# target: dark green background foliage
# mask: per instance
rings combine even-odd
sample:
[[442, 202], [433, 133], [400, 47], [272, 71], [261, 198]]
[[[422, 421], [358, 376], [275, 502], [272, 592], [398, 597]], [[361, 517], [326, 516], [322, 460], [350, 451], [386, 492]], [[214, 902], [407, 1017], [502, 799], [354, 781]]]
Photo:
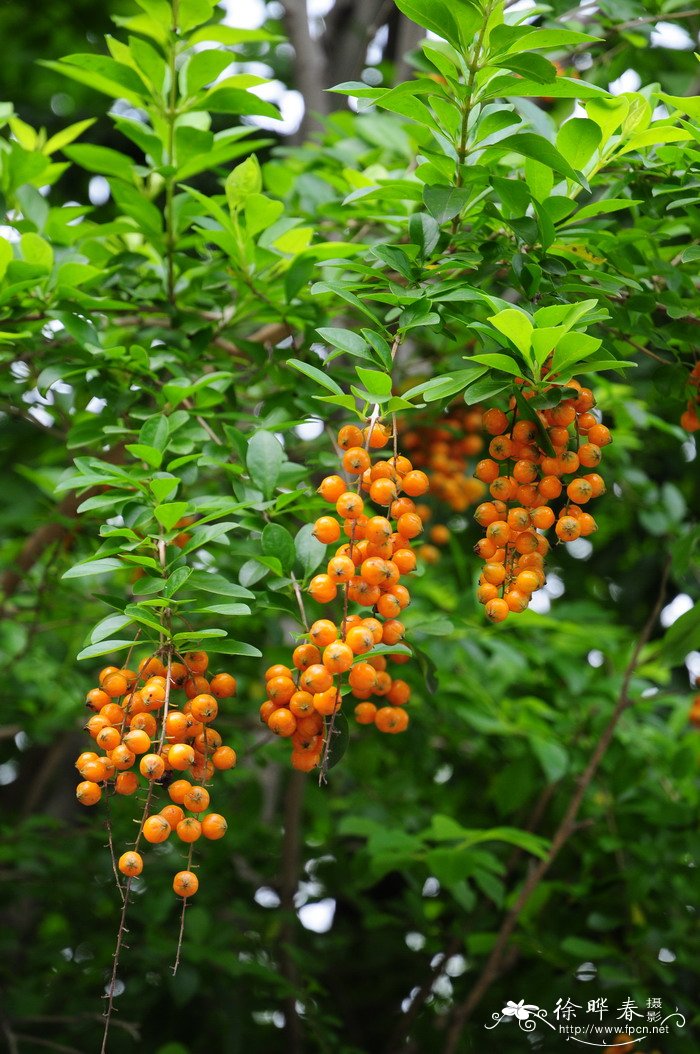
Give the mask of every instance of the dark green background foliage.
[[[225, 27], [209, 0], [180, 0], [176, 35], [164, 0], [92, 5], [52, 1], [31, 13], [9, 4], [0, 9], [3, 55], [0, 160], [0, 449], [3, 455], [0, 776], [0, 1030], [9, 1051], [97, 1051], [119, 912], [102, 809], [75, 804], [73, 758], [85, 747], [83, 698], [104, 663], [125, 657], [117, 641], [155, 641], [163, 608], [174, 607], [176, 645], [203, 644], [240, 685], [218, 723], [240, 760], [212, 789], [230, 832], [199, 853], [201, 890], [187, 912], [183, 965], [171, 976], [180, 917], [169, 886], [181, 853], [170, 844], [151, 850], [131, 908], [109, 1051], [156, 1054], [560, 1050], [562, 1037], [483, 1027], [509, 998], [552, 1009], [558, 998], [661, 999], [687, 1016], [686, 1030], [643, 1049], [690, 1051], [700, 1015], [697, 980], [698, 733], [687, 721], [693, 691], [685, 660], [700, 641], [699, 608], [650, 624], [650, 638], [629, 666], [668, 569], [661, 605], [698, 593], [696, 443], [680, 428], [700, 323], [699, 82], [693, 50], [650, 45], [658, 21], [698, 34], [700, 18], [686, 3], [603, 2], [577, 16], [564, 1], [536, 11], [530, 37], [493, 3], [402, 0], [398, 5], [338, 4], [315, 39], [273, 5], [268, 22], [251, 34]], [[271, 741], [257, 719], [267, 665], [287, 661], [299, 624], [292, 575], [305, 585], [325, 555], [306, 527], [325, 509], [314, 488], [337, 464], [331, 432], [377, 404], [403, 421], [439, 421], [451, 400], [505, 404], [514, 376], [534, 366], [528, 350], [490, 321], [515, 305], [526, 311], [584, 303], [570, 339], [573, 373], [592, 386], [615, 439], [603, 462], [609, 492], [597, 504], [593, 547], [552, 549], [549, 607], [488, 627], [474, 598], [476, 525], [433, 500], [433, 522], [448, 522], [453, 536], [438, 561], [415, 574], [406, 621], [417, 658], [401, 669], [414, 688], [409, 731], [395, 738], [351, 726], [348, 750], [323, 787], [290, 772], [287, 745]], [[311, 101], [298, 143], [274, 130], [275, 107], [251, 93], [238, 65], [214, 86], [226, 63], [258, 60]], [[541, 859], [553, 861], [522, 909], [492, 982], [463, 1028], [459, 1016], [527, 876]], [[582, 774], [624, 691], [630, 698], [560, 853], [547, 856]], [[389, 32], [370, 73], [356, 27], [383, 23]], [[313, 933], [294, 909], [333, 900], [333, 927]], [[116, 844], [133, 837], [132, 799], [112, 807]], [[87, 193], [92, 176], [108, 180], [110, 200], [93, 209]], [[181, 515], [197, 517], [185, 551], [171, 545]], [[642, 87], [615, 97], [607, 85], [632, 69]], [[168, 551], [165, 571], [153, 557], [159, 539]], [[339, 70], [349, 83], [327, 94]], [[445, 38], [421, 45], [427, 27]], [[280, 43], [289, 30], [298, 60]]]

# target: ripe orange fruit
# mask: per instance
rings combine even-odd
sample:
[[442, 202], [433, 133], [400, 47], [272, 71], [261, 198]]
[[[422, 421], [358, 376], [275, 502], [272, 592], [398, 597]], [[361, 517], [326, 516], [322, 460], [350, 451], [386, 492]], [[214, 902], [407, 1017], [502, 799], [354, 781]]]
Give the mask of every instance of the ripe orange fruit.
[[184, 870], [179, 872], [174, 876], [173, 883], [173, 890], [179, 897], [186, 898], [192, 896], [198, 891], [199, 883], [197, 876], [191, 871]]
[[140, 875], [143, 869], [143, 860], [140, 854], [134, 851], [128, 851], [120, 856], [118, 863], [118, 868], [120, 872], [130, 878]]

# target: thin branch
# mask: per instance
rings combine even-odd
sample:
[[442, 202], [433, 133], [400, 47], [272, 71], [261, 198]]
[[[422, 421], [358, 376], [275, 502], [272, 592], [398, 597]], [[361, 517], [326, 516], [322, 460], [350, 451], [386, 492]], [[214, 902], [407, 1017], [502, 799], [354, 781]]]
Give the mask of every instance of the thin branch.
[[669, 557], [665, 564], [660, 579], [657, 598], [636, 643], [624, 673], [617, 701], [608, 723], [599, 738], [584, 771], [579, 777], [563, 817], [553, 837], [547, 856], [536, 864], [529, 873], [513, 906], [504, 918], [493, 948], [476, 983], [465, 1000], [455, 1007], [443, 1054], [456, 1054], [464, 1026], [490, 987], [500, 974], [505, 953], [522, 912], [530, 898], [552, 866], [564, 846], [576, 829], [578, 814], [587, 791], [611, 742], [620, 719], [632, 702], [629, 694], [631, 681], [639, 662], [641, 652], [652, 634], [664, 602], [671, 562]]

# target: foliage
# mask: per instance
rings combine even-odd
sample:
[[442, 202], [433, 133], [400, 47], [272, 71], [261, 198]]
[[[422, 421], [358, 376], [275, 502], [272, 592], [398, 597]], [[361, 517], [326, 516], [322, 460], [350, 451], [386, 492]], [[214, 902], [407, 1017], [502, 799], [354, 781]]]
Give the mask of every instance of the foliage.
[[[71, 766], [95, 669], [139, 643], [204, 646], [236, 673], [240, 693], [223, 724], [242, 761], [226, 775], [230, 834], [208, 850], [207, 877], [188, 912], [183, 967], [169, 976], [177, 914], [168, 891], [154, 895], [160, 859], [133, 906], [110, 1050], [148, 1049], [163, 1054], [292, 1050], [300, 1021], [310, 1050], [342, 1052], [438, 1049], [475, 981], [528, 873], [548, 852], [578, 781], [619, 700], [631, 696], [582, 805], [581, 822], [518, 916], [510, 960], [453, 1049], [483, 1049], [483, 1023], [514, 994], [548, 1006], [567, 994], [589, 998], [580, 963], [595, 963], [597, 994], [662, 997], [698, 1022], [694, 941], [689, 922], [697, 841], [697, 732], [688, 726], [689, 684], [682, 665], [698, 639], [697, 606], [634, 653], [670, 556], [670, 597], [697, 593], [694, 440], [680, 428], [700, 311], [697, 283], [699, 98], [684, 96], [694, 69], [685, 53], [659, 82], [613, 96], [604, 86], [650, 30], [644, 4], [602, 4], [591, 25], [542, 10], [535, 24], [493, 2], [399, 0], [398, 8], [431, 33], [414, 55], [416, 77], [396, 86], [349, 83], [335, 89], [358, 104], [327, 119], [323, 133], [297, 148], [260, 133], [253, 120], [278, 114], [257, 92], [261, 79], [236, 68], [243, 47], [277, 39], [267, 28], [242, 32], [220, 23], [213, 0], [138, 1], [103, 48], [43, 64], [90, 94], [92, 116], [48, 136], [4, 107], [0, 173], [5, 225], [0, 239], [1, 443], [8, 466], [3, 509], [5, 708], [2, 873], [4, 880], [0, 1025], [24, 1048], [47, 1029], [73, 1050], [100, 1034], [98, 993], [108, 979], [118, 907], [100, 819], [73, 806]], [[284, 748], [262, 735], [257, 717], [266, 665], [287, 659], [290, 636], [300, 633], [295, 585], [304, 590], [326, 554], [308, 526], [325, 508], [314, 487], [337, 463], [329, 432], [378, 408], [409, 430], [417, 421], [444, 422], [453, 403], [506, 406], [515, 376], [529, 375], [545, 391], [548, 354], [562, 379], [585, 379], [614, 432], [595, 543], [555, 547], [540, 610], [488, 628], [474, 599], [476, 526], [434, 498], [429, 507], [452, 534], [437, 563], [420, 564], [406, 621], [416, 653], [410, 730], [390, 741], [353, 728], [348, 751], [323, 789], [288, 772]], [[80, 172], [105, 177], [111, 205], [99, 214], [63, 190]], [[330, 932], [302, 928], [295, 911], [328, 897], [336, 904]], [[110, 147], [92, 141], [110, 98]], [[128, 803], [118, 802], [114, 831], [129, 830]], [[583, 79], [575, 58], [593, 54], [597, 60]], [[525, 1036], [509, 1036], [514, 1049], [530, 1049]], [[651, 80], [649, 50], [638, 63]]]

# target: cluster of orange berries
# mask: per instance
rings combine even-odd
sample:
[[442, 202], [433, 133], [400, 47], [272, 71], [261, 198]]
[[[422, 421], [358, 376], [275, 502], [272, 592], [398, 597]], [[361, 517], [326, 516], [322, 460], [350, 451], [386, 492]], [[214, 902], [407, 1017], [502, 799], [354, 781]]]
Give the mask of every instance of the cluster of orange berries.
[[681, 415], [680, 422], [681, 426], [688, 432], [692, 433], [700, 430], [700, 417], [699, 413], [700, 405], [700, 359], [695, 365], [688, 378], [688, 384], [689, 396], [686, 409]]
[[[522, 612], [528, 607], [533, 592], [545, 584], [544, 563], [550, 545], [544, 533], [553, 526], [560, 542], [569, 542], [590, 535], [597, 529], [595, 519], [581, 507], [605, 492], [604, 478], [593, 470], [602, 462], [602, 448], [612, 441], [610, 430], [591, 413], [596, 401], [591, 391], [573, 380], [566, 383], [578, 394], [536, 414], [539, 422], [520, 415], [515, 398], [510, 401], [510, 418], [502, 409], [490, 408], [482, 416], [483, 429], [490, 436], [489, 457], [478, 463], [475, 476], [489, 487], [491, 499], [478, 505], [474, 518], [486, 531], [474, 550], [485, 562], [479, 581], [477, 596], [491, 622], [501, 622], [512, 612]], [[563, 494], [564, 501], [557, 515], [549, 505]], [[521, 392], [525, 399], [532, 398], [535, 392], [524, 385]]]
[[473, 477], [473, 459], [483, 450], [482, 425], [482, 413], [478, 407], [468, 407], [463, 405], [450, 407], [449, 414], [437, 423], [415, 425], [401, 436], [402, 444], [409, 454], [414, 465], [424, 469], [429, 478], [431, 495], [449, 506], [451, 510], [458, 513], [463, 512], [482, 497], [485, 489], [483, 483]]
[[[413, 500], [429, 491], [429, 477], [396, 451], [389, 459], [372, 461], [372, 452], [385, 447], [393, 437], [390, 430], [380, 421], [373, 421], [363, 430], [353, 424], [342, 427], [337, 436], [344, 471], [355, 481], [355, 489], [338, 474], [325, 477], [317, 490], [324, 500], [334, 505], [337, 516], [325, 515], [316, 520], [313, 533], [325, 545], [335, 545], [345, 536], [323, 573], [314, 576], [308, 587], [312, 599], [326, 605], [342, 593], [344, 614], [337, 620], [323, 618], [314, 622], [292, 655], [292, 667], [276, 665], [266, 671], [267, 697], [261, 708], [261, 718], [274, 733], [292, 739], [292, 766], [309, 772], [321, 762], [327, 731], [324, 719], [332, 716], [341, 708], [343, 677], [357, 703], [354, 714], [359, 724], [373, 724], [382, 732], [397, 733], [405, 731], [410, 720], [404, 707], [412, 693], [406, 681], [393, 678], [387, 670], [387, 659], [400, 664], [408, 661], [408, 653], [371, 653], [380, 646], [395, 647], [403, 641], [405, 628], [399, 617], [410, 601], [410, 593], [400, 579], [415, 569], [417, 560], [410, 543], [423, 531], [423, 522]], [[347, 612], [350, 602], [368, 610], [366, 615]], [[383, 511], [366, 510], [363, 493]]]
[[[88, 691], [85, 704], [94, 712], [85, 726], [99, 750], [82, 752], [75, 763], [82, 780], [75, 789], [78, 802], [89, 807], [98, 803], [105, 792], [132, 796], [140, 787], [148, 789], [147, 802], [135, 848], [120, 855], [118, 870], [129, 879], [141, 874], [144, 862], [137, 848], [141, 839], [153, 844], [164, 842], [174, 830], [181, 841], [190, 845], [202, 837], [216, 841], [225, 835], [228, 823], [220, 813], [208, 812], [211, 797], [205, 785], [217, 770], [232, 769], [237, 760], [235, 751], [222, 743], [222, 737], [212, 724], [218, 715], [219, 701], [236, 695], [236, 679], [228, 673], [218, 673], [209, 680], [205, 676], [209, 662], [207, 652], [197, 651], [186, 654], [183, 662], [170, 662], [167, 667], [156, 655], [141, 660], [137, 671], [108, 666], [99, 674], [99, 686]], [[189, 870], [176, 873], [173, 883], [174, 891], [184, 898], [197, 892], [198, 877]], [[155, 811], [154, 791], [167, 786], [170, 803]], [[174, 697], [178, 691], [185, 697], [178, 702]]]

